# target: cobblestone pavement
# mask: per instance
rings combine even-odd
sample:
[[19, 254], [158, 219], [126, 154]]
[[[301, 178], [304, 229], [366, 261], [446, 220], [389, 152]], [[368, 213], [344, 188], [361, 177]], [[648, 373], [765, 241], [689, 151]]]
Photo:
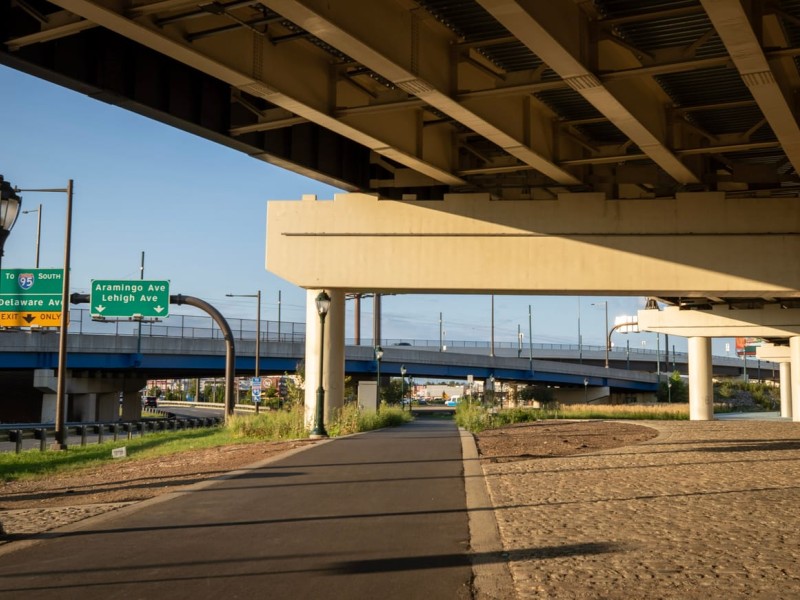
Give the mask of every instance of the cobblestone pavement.
[[660, 432], [659, 436], [643, 444], [585, 455], [498, 463], [483, 462], [483, 467], [518, 598], [599, 599], [795, 599], [800, 598], [800, 423], [752, 421], [713, 421], [709, 422], [646, 422]]

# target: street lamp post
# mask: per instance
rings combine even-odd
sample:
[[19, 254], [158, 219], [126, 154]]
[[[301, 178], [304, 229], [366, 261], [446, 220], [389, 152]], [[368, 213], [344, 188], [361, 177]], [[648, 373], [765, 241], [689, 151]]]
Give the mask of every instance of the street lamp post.
[[532, 332], [532, 312], [531, 305], [528, 306], [529, 336], [529, 344], [528, 342], [529, 350], [529, 367], [531, 372], [533, 371], [533, 367], [532, 360], [533, 362], [532, 343], [533, 339]]
[[588, 378], [584, 378], [583, 382], [584, 386], [584, 404], [588, 404]]
[[376, 362], [376, 395], [377, 405], [376, 409], [379, 413], [381, 403], [380, 392], [381, 385], [380, 378], [380, 373], [381, 361], [384, 353], [380, 345], [375, 347], [374, 351]]
[[21, 198], [11, 186], [9, 182], [4, 181], [3, 177], [0, 175], [0, 264], [2, 260], [4, 244], [12, 229], [20, 212]]
[[[256, 294], [225, 294], [229, 297], [244, 297], [257, 298], [256, 336], [255, 343], [255, 356], [254, 377], [258, 378], [260, 373], [260, 360], [261, 354], [260, 350], [261, 328], [261, 290], [258, 290]], [[259, 412], [259, 403], [256, 403], [255, 408], [257, 415]]]
[[22, 214], [29, 214], [35, 212], [37, 213], [37, 228], [36, 245], [35, 264], [35, 268], [39, 268], [40, 260], [40, 245], [41, 233], [42, 211], [42, 204], [40, 203], [37, 209], [34, 209], [22, 211]]
[[400, 369], [401, 377], [401, 411], [404, 407], [405, 393], [405, 378], [407, 371], [405, 365], [401, 365]]
[[320, 318], [320, 337], [319, 368], [319, 383], [316, 395], [316, 411], [315, 426], [310, 435], [311, 439], [320, 439], [328, 436], [324, 424], [324, 397], [325, 393], [323, 383], [324, 351], [324, 339], [325, 319], [330, 307], [331, 299], [327, 293], [323, 290], [318, 295], [315, 301], [318, 314]]
[[609, 368], [609, 361], [610, 339], [610, 334], [608, 324], [608, 301], [603, 301], [601, 302], [593, 303], [592, 306], [596, 306], [601, 304], [604, 305], [605, 313], [605, 328], [604, 332], [605, 344], [605, 368]]
[[47, 188], [25, 189], [14, 188], [14, 193], [25, 192], [65, 193], [67, 197], [64, 252], [64, 263], [62, 279], [62, 294], [61, 319], [59, 331], [59, 342], [55, 431], [56, 444], [62, 449], [66, 449], [66, 433], [65, 429], [66, 413], [66, 392], [65, 387], [67, 347], [67, 331], [69, 316], [69, 289], [73, 193], [73, 180], [69, 179], [66, 188]]

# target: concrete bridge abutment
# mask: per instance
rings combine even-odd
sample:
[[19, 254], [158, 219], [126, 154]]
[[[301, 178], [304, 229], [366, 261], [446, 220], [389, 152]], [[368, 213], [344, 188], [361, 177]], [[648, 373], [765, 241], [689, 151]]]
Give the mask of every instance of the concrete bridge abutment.
[[[146, 385], [146, 377], [95, 377], [90, 374], [76, 373], [67, 371], [65, 386], [67, 396], [65, 406], [67, 421], [115, 421], [121, 418], [131, 420], [141, 418], [141, 400], [138, 392]], [[34, 387], [42, 393], [41, 422], [47, 423], [56, 421], [57, 378], [53, 369], [37, 369], [34, 373]], [[121, 395], [123, 399], [122, 406], [122, 413], [120, 416], [120, 399]]]

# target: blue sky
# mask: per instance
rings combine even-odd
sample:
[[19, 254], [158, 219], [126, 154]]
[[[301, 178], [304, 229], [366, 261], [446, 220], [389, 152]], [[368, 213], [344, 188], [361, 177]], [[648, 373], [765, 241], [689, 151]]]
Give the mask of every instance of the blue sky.
[[[306, 292], [264, 270], [266, 203], [270, 200], [293, 200], [310, 193], [330, 199], [337, 189], [257, 160], [204, 139], [13, 70], [0, 65], [0, 89], [5, 90], [0, 103], [0, 174], [19, 188], [64, 188], [68, 179], [74, 179], [74, 195], [71, 291], [88, 293], [91, 279], [138, 279], [141, 253], [145, 251], [145, 279], [170, 279], [171, 292], [202, 297], [230, 318], [254, 318], [255, 304], [251, 298], [226, 298], [226, 293], [247, 294], [262, 290], [262, 319], [277, 320], [277, 291], [282, 291], [282, 320], [304, 321]], [[617, 315], [630, 315], [643, 306], [643, 297], [589, 298], [533, 296], [495, 296], [495, 341], [516, 342], [518, 325], [528, 341], [528, 306], [532, 306], [534, 343], [577, 343], [579, 302], [584, 344], [602, 345], [605, 327], [604, 301], [608, 302], [609, 322]], [[442, 312], [446, 340], [490, 340], [491, 296], [387, 296], [383, 303], [383, 338], [439, 339], [439, 313]], [[40, 267], [57, 268], [63, 265], [65, 195], [56, 193], [23, 193], [23, 211], [43, 206]], [[26, 268], [35, 266], [36, 213], [21, 215], [5, 245], [3, 268]], [[655, 348], [655, 334], [615, 335], [615, 344]], [[371, 336], [372, 303], [362, 301], [362, 336]], [[352, 306], [348, 306], [347, 338], [353, 336]], [[680, 351], [686, 349], [686, 341], [673, 336], [669, 342]], [[716, 340], [714, 353], [724, 353], [726, 340]], [[172, 313], [193, 311], [172, 306]]]

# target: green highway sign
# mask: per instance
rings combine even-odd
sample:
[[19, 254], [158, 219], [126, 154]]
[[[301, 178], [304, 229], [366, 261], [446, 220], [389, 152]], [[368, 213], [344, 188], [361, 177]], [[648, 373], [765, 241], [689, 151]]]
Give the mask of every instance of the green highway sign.
[[140, 318], [167, 317], [169, 313], [169, 281], [153, 280], [93, 280], [91, 285], [90, 302], [90, 312], [93, 317], [133, 317]]
[[62, 304], [63, 269], [3, 269], [0, 273], [0, 312], [29, 312], [40, 313], [49, 312], [60, 313]]

